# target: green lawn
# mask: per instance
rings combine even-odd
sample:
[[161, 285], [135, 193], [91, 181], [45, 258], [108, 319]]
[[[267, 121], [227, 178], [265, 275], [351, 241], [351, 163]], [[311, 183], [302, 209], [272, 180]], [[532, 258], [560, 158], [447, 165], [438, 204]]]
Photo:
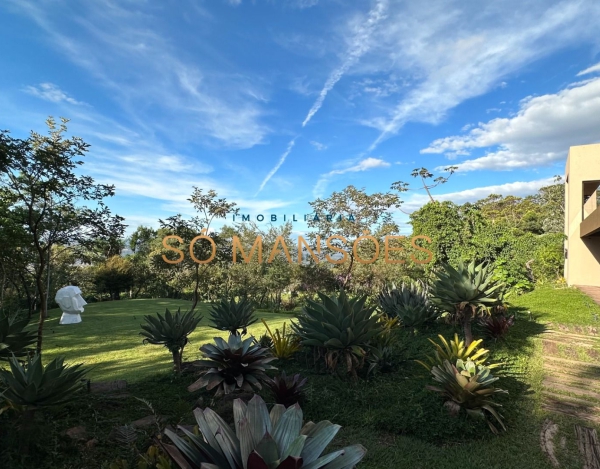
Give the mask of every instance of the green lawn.
[[[93, 380], [123, 379], [133, 382], [158, 373], [169, 373], [172, 369], [172, 356], [165, 347], [154, 345], [144, 345], [139, 334], [144, 315], [165, 312], [165, 307], [174, 312], [179, 307], [189, 309], [191, 303], [183, 300], [155, 299], [141, 299], [103, 302], [86, 305], [81, 323], [72, 325], [59, 325], [61, 313], [59, 309], [50, 310], [44, 333], [44, 360], [48, 361], [58, 356], [65, 356], [68, 363], [83, 363], [90, 367], [89, 377]], [[227, 337], [227, 334], [209, 327], [208, 304], [198, 304], [197, 311], [204, 316], [197, 330], [190, 336], [190, 342], [184, 352], [184, 360], [194, 360], [200, 358], [199, 347], [216, 336]], [[259, 336], [265, 332], [265, 328], [259, 318], [264, 318], [271, 328], [281, 326], [285, 320], [290, 319], [290, 314], [275, 314], [258, 310], [257, 315], [259, 320], [249, 328], [249, 333]]]
[[587, 296], [575, 288], [553, 288], [548, 286], [538, 288], [534, 291], [518, 297], [509, 298], [509, 302], [522, 314], [530, 311], [539, 321], [571, 325], [594, 326], [600, 326], [600, 307]]

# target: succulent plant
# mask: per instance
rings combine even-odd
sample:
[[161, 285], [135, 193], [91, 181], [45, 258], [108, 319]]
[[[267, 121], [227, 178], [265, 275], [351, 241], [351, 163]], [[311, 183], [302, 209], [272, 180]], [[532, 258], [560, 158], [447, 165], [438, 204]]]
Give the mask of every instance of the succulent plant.
[[438, 315], [438, 311], [430, 301], [428, 288], [426, 284], [422, 282], [414, 282], [409, 284], [403, 283], [398, 289], [394, 286], [388, 287], [381, 292], [378, 297], [379, 305], [384, 314], [391, 318], [399, 318], [402, 324], [408, 327], [415, 327], [435, 319]]
[[279, 375], [267, 382], [267, 384], [275, 399], [275, 403], [285, 406], [286, 408], [297, 403], [301, 403], [303, 395], [303, 387], [305, 386], [307, 379], [298, 374], [288, 377], [284, 371]]
[[181, 314], [180, 307], [174, 315], [167, 308], [163, 318], [158, 312], [156, 316], [147, 315], [143, 317], [147, 323], [141, 325], [142, 331], [140, 333], [144, 338], [143, 342], [157, 345], [163, 345], [172, 353], [175, 371], [179, 373], [181, 370], [183, 351], [186, 345], [189, 341], [188, 337], [195, 329], [201, 320], [202, 316], [196, 316], [193, 310]]
[[0, 313], [0, 360], [8, 360], [11, 356], [22, 357], [26, 355], [30, 352], [30, 347], [37, 341], [37, 333], [33, 330], [26, 330], [30, 320], [27, 318], [21, 319], [11, 318], [6, 314]]
[[49, 362], [44, 368], [41, 356], [36, 354], [32, 357], [28, 357], [25, 364], [20, 363], [14, 356], [9, 359], [10, 370], [0, 369], [0, 383], [4, 387], [3, 398], [9, 407], [23, 411], [34, 410], [40, 407], [45, 407], [63, 404], [69, 400], [72, 394], [83, 387], [82, 379], [86, 373], [81, 364], [70, 366], [64, 365], [64, 358], [58, 357]]
[[272, 348], [273, 344], [273, 341], [271, 337], [268, 332], [265, 332], [264, 334], [259, 337], [256, 341], [257, 344], [264, 348]]
[[217, 304], [213, 305], [209, 313], [211, 317], [212, 327], [219, 330], [228, 331], [233, 335], [244, 335], [248, 332], [246, 328], [258, 320], [254, 316], [254, 309], [251, 302], [245, 298], [238, 302], [233, 298], [229, 300], [223, 299]]
[[483, 329], [485, 334], [490, 337], [496, 339], [503, 338], [514, 324], [515, 319], [514, 314], [508, 317], [503, 314], [496, 314], [494, 315], [486, 316], [479, 319], [478, 323]]
[[198, 366], [208, 368], [198, 380], [187, 388], [191, 393], [206, 386], [207, 390], [217, 389], [215, 397], [233, 392], [237, 389], [248, 391], [263, 389], [261, 383], [270, 380], [264, 371], [277, 369], [269, 363], [276, 359], [269, 350], [256, 344], [254, 337], [243, 339], [238, 335], [231, 334], [227, 341], [218, 337], [214, 337], [214, 344], [206, 344], [199, 348], [205, 358], [196, 362]]
[[367, 375], [371, 375], [376, 371], [383, 373], [388, 373], [394, 371], [397, 367], [398, 363], [397, 352], [396, 348], [388, 345], [383, 347], [373, 347], [369, 349], [367, 361], [369, 365], [367, 371]]
[[468, 266], [461, 262], [456, 269], [448, 264], [442, 264], [442, 270], [436, 274], [438, 279], [433, 283], [432, 294], [432, 300], [435, 305], [449, 313], [457, 321], [461, 321], [463, 326], [466, 344], [470, 345], [473, 339], [471, 327], [471, 320], [481, 312], [487, 313], [487, 309], [502, 302], [506, 284], [494, 279], [494, 273], [490, 265], [484, 263], [477, 265], [472, 261]]
[[434, 380], [441, 386], [427, 386], [427, 389], [440, 393], [446, 400], [443, 406], [453, 415], [458, 415], [463, 408], [469, 416], [485, 420], [493, 433], [497, 434], [498, 430], [489, 418], [490, 414], [502, 428], [506, 430], [502, 417], [495, 409], [502, 406], [492, 400], [494, 394], [508, 394], [506, 390], [496, 388], [492, 385], [499, 379], [491, 374], [489, 368], [476, 364], [470, 360], [465, 361], [458, 359], [455, 366], [447, 360], [440, 366], [434, 366], [431, 370]]
[[333, 439], [341, 427], [328, 421], [322, 421], [318, 423], [309, 422], [303, 425], [303, 414], [299, 405], [293, 405], [286, 410], [283, 405], [275, 405], [269, 414], [266, 404], [260, 397], [255, 395], [247, 405], [240, 399], [235, 400], [233, 406], [235, 431], [217, 414], [209, 408], [193, 410], [200, 435], [196, 435], [182, 427], [178, 427], [188, 438], [183, 438], [167, 428], [165, 433], [175, 446], [165, 445], [166, 450], [181, 469], [351, 469], [362, 460], [366, 453], [366, 449], [360, 445], [349, 446], [325, 455], [320, 455]]
[[442, 335], [438, 335], [441, 343], [437, 343], [430, 339], [427, 339], [434, 345], [435, 350], [433, 355], [428, 355], [425, 362], [418, 360], [415, 361], [423, 366], [429, 371], [435, 366], [442, 366], [445, 361], [449, 361], [450, 363], [454, 363], [458, 360], [470, 360], [479, 365], [484, 365], [491, 369], [501, 367], [501, 363], [490, 364], [486, 364], [489, 352], [489, 350], [482, 348], [478, 348], [482, 341], [482, 339], [475, 340], [467, 347], [464, 341], [460, 340], [456, 333], [453, 339], [449, 343]]
[[301, 346], [299, 338], [291, 332], [286, 332], [286, 323], [283, 323], [282, 330], [276, 329], [274, 334], [271, 330], [264, 319], [262, 319], [263, 324], [264, 324], [271, 339], [272, 344], [271, 346], [271, 350], [275, 357], [279, 359], [288, 359], [295, 353], [300, 350]]

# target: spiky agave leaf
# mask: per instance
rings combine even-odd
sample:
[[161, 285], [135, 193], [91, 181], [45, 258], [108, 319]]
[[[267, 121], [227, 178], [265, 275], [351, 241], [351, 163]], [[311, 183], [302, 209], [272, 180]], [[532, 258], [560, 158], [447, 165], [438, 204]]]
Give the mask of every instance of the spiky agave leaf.
[[55, 358], [44, 367], [40, 356], [36, 354], [28, 358], [25, 364], [20, 363], [15, 357], [9, 359], [10, 370], [0, 369], [0, 382], [6, 387], [3, 397], [11, 407], [21, 409], [43, 407], [59, 405], [68, 401], [73, 393], [82, 388], [82, 379], [86, 373], [81, 364], [70, 366], [65, 365], [63, 356]]
[[249, 326], [258, 320], [254, 316], [254, 309], [251, 302], [245, 298], [237, 302], [233, 297], [229, 300], [223, 299], [218, 303], [213, 305], [209, 313], [211, 317], [212, 327], [219, 330], [228, 331], [232, 334], [237, 335], [245, 335]]
[[189, 341], [188, 337], [195, 329], [202, 319], [202, 316], [197, 316], [194, 311], [190, 311], [182, 313], [180, 307], [173, 315], [167, 307], [163, 317], [159, 312], [156, 316], [148, 315], [143, 316], [147, 324], [141, 324], [142, 332], [139, 333], [144, 337], [144, 343], [148, 343], [158, 345], [163, 345], [171, 351], [182, 349]]
[[237, 335], [230, 335], [227, 341], [218, 337], [214, 338], [214, 343], [205, 344], [200, 349], [205, 359], [197, 361], [197, 365], [207, 368], [199, 380], [188, 387], [189, 392], [195, 391], [204, 387], [208, 390], [216, 389], [216, 396], [230, 393], [237, 389], [248, 391], [263, 389], [261, 383], [269, 380], [265, 370], [277, 369], [269, 363], [276, 359], [269, 350], [256, 344], [254, 337], [243, 339]]
[[415, 327], [426, 323], [433, 320], [438, 316], [438, 311], [429, 300], [429, 290], [426, 284], [422, 282], [413, 282], [409, 284], [403, 283], [398, 289], [394, 286], [385, 288], [378, 296], [379, 305], [384, 314], [392, 318], [398, 318], [402, 324], [408, 327]]
[[356, 370], [362, 367], [366, 354], [366, 348], [371, 340], [383, 332], [383, 327], [377, 315], [373, 314], [374, 308], [365, 306], [366, 296], [349, 299], [343, 290], [336, 299], [319, 292], [320, 302], [308, 300], [308, 304], [297, 317], [297, 322], [292, 322], [291, 327], [298, 337], [303, 345], [325, 350], [325, 364], [331, 371], [335, 371], [339, 362], [344, 363], [348, 373], [356, 377]]
[[494, 387], [493, 384], [499, 379], [491, 374], [489, 368], [477, 364], [470, 360], [463, 361], [458, 359], [455, 366], [447, 360], [441, 365], [437, 365], [431, 368], [432, 377], [440, 386], [427, 386], [428, 389], [440, 394], [446, 399], [444, 406], [453, 414], [457, 414], [463, 409], [469, 416], [480, 418], [486, 421], [492, 432], [497, 434], [498, 430], [488, 416], [492, 416], [502, 429], [506, 430], [502, 417], [495, 408], [503, 407], [492, 399], [495, 394], [507, 394], [508, 391]]
[[18, 319], [16, 318], [10, 318], [8, 314], [0, 313], [0, 360], [8, 360], [11, 356], [22, 357], [31, 352], [30, 347], [37, 341], [37, 335], [35, 330], [25, 330], [30, 322], [29, 318]]
[[[183, 438], [170, 430], [164, 431], [178, 449], [176, 454], [172, 449], [166, 448], [171, 456], [183, 456], [188, 467], [195, 469], [253, 469], [257, 468], [280, 469], [351, 469], [362, 460], [367, 451], [360, 445], [355, 445], [324, 455], [322, 453], [338, 432], [341, 427], [328, 421], [323, 421], [316, 424], [311, 421], [302, 426], [303, 412], [297, 404], [286, 409], [281, 405], [275, 405], [270, 412], [262, 399], [256, 394], [247, 405], [238, 398], [233, 404], [235, 431], [222, 419], [210, 409], [194, 411], [200, 435], [196, 435], [179, 426], [187, 438]], [[178, 464], [182, 469], [185, 465]]]

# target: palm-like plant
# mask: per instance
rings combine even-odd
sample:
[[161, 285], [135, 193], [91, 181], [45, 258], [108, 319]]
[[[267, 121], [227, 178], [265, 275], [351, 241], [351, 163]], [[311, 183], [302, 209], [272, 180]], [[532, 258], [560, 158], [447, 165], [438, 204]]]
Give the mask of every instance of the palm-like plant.
[[313, 347], [325, 352], [325, 365], [332, 371], [336, 370], [339, 362], [345, 363], [347, 372], [354, 378], [358, 377], [355, 371], [363, 366], [366, 355], [366, 348], [371, 340], [383, 331], [383, 327], [378, 316], [373, 314], [374, 308], [365, 306], [366, 296], [349, 299], [342, 290], [338, 298], [331, 297], [319, 292], [321, 303], [310, 300], [297, 317], [297, 323], [291, 322], [292, 330], [297, 334], [303, 345]]
[[462, 321], [466, 343], [469, 346], [473, 340], [471, 325], [471, 320], [481, 312], [487, 312], [487, 308], [498, 304], [503, 297], [505, 285], [501, 282], [494, 279], [494, 273], [490, 265], [483, 263], [476, 265], [473, 261], [467, 266], [461, 261], [456, 269], [448, 264], [442, 264], [443, 270], [437, 273], [437, 280], [433, 283], [432, 295], [434, 304], [451, 314], [455, 320]]
[[231, 334], [227, 341], [217, 337], [213, 339], [215, 344], [206, 344], [199, 348], [205, 358], [196, 362], [199, 366], [208, 368], [199, 379], [187, 388], [191, 393], [206, 386], [207, 390], [217, 389], [215, 397], [233, 392], [237, 389], [248, 391], [263, 389], [261, 383], [270, 380], [264, 371], [276, 368], [268, 363], [276, 359], [269, 350], [259, 346], [254, 341], [254, 336], [243, 340], [239, 335]]
[[299, 339], [296, 335], [290, 332], [286, 332], [286, 323], [284, 323], [281, 332], [279, 329], [275, 329], [275, 333], [272, 332], [264, 319], [262, 321], [266, 328], [271, 340], [271, 345], [270, 347], [275, 357], [279, 359], [288, 359], [295, 353], [300, 350], [301, 346]]
[[247, 405], [240, 398], [234, 401], [233, 407], [235, 431], [217, 414], [209, 408], [203, 410], [195, 408], [194, 413], [200, 434], [199, 436], [182, 427], [178, 427], [188, 437], [185, 439], [168, 429], [164, 431], [175, 446], [165, 445], [166, 450], [180, 468], [208, 469], [351, 469], [363, 459], [366, 449], [360, 445], [349, 446], [325, 455], [320, 455], [342, 427], [323, 420], [318, 423], [309, 422], [303, 425], [303, 414], [299, 405], [290, 406], [287, 410], [281, 405], [275, 405], [270, 412], [262, 399], [256, 394]]
[[380, 307], [384, 314], [391, 318], [398, 318], [402, 324], [408, 327], [415, 327], [433, 320], [437, 317], [437, 310], [430, 302], [428, 286], [422, 282], [414, 282], [409, 284], [403, 283], [398, 289], [394, 286], [388, 287], [381, 292], [378, 297]]
[[494, 314], [489, 316], [480, 318], [479, 323], [486, 335], [494, 339], [503, 338], [514, 324], [515, 319], [514, 315], [508, 316], [508, 317], [503, 314]]
[[33, 411], [40, 407], [45, 407], [59, 405], [68, 401], [73, 393], [82, 388], [82, 379], [86, 372], [80, 364], [70, 366], [64, 365], [64, 358], [60, 357], [54, 359], [44, 367], [42, 363], [41, 356], [36, 354], [32, 357], [28, 357], [26, 364], [22, 364], [14, 357], [9, 359], [10, 370], [0, 369], [0, 382], [5, 388], [3, 397], [9, 407], [24, 411]]
[[212, 306], [210, 313], [213, 328], [224, 331], [228, 331], [234, 335], [245, 335], [249, 326], [257, 321], [254, 315], [254, 309], [251, 302], [245, 298], [238, 302], [233, 298], [228, 301], [224, 298], [218, 303]]
[[486, 366], [477, 365], [471, 360], [465, 361], [458, 359], [455, 366], [447, 360], [440, 366], [434, 366], [431, 370], [434, 379], [441, 386], [427, 386], [427, 389], [440, 393], [446, 400], [444, 405], [452, 415], [458, 415], [463, 408], [468, 416], [482, 419], [486, 421], [493, 433], [498, 433], [496, 426], [489, 420], [488, 415], [492, 416], [501, 427], [506, 430], [502, 417], [495, 409], [502, 406], [492, 400], [494, 394], [507, 394], [508, 391], [491, 386], [499, 379], [491, 375], [490, 371]]
[[303, 388], [305, 386], [307, 379], [298, 374], [288, 377], [284, 371], [280, 375], [267, 382], [267, 384], [275, 399], [276, 404], [284, 405], [286, 408], [297, 403], [301, 403], [302, 398]]
[[473, 341], [468, 347], [464, 341], [459, 339], [458, 334], [455, 334], [453, 340], [447, 341], [442, 335], [438, 335], [441, 342], [437, 343], [430, 339], [427, 339], [434, 345], [435, 350], [433, 355], [428, 355], [425, 362], [418, 360], [415, 361], [424, 366], [429, 372], [435, 366], [442, 366], [446, 360], [453, 364], [458, 360], [470, 360], [479, 366], [485, 366], [490, 369], [499, 367], [502, 363], [486, 364], [488, 358], [489, 350], [479, 347], [484, 340], [480, 339]]
[[29, 353], [29, 347], [36, 343], [37, 335], [34, 330], [25, 330], [29, 322], [29, 318], [19, 319], [11, 318], [6, 314], [0, 313], [0, 360], [8, 360], [11, 356], [22, 357]]
[[143, 343], [147, 343], [164, 346], [172, 353], [175, 372], [180, 373], [182, 364], [183, 350], [189, 341], [188, 337], [195, 329], [201, 320], [203, 316], [196, 316], [193, 310], [182, 313], [179, 307], [177, 311], [174, 315], [167, 308], [164, 317], [159, 313], [155, 316], [148, 315], [144, 316], [146, 323], [141, 325], [142, 331], [140, 333], [144, 338]]

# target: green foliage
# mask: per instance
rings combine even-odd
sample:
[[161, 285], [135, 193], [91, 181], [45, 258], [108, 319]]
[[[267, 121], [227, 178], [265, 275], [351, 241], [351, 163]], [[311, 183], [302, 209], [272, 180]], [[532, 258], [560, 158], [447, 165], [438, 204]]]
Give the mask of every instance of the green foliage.
[[180, 372], [181, 370], [183, 351], [186, 345], [189, 341], [188, 336], [194, 331], [201, 320], [203, 316], [198, 316], [192, 311], [182, 313], [179, 307], [174, 315], [167, 308], [164, 317], [158, 313], [154, 316], [148, 315], [144, 316], [146, 323], [141, 325], [142, 330], [139, 334], [146, 338], [142, 342], [158, 345], [163, 345], [172, 353], [174, 363], [175, 371]]
[[25, 330], [29, 323], [29, 318], [23, 318], [11, 317], [7, 314], [0, 313], [0, 360], [8, 360], [11, 356], [22, 357], [29, 353], [29, 348], [36, 342], [37, 338], [36, 332], [32, 330]]
[[438, 335], [441, 343], [437, 343], [430, 339], [429, 340], [435, 347], [434, 355], [428, 355], [425, 362], [418, 360], [415, 361], [422, 365], [429, 371], [436, 366], [441, 367], [446, 360], [453, 363], [459, 360], [470, 360], [479, 365], [486, 366], [491, 369], [501, 366], [498, 363], [489, 365], [486, 364], [489, 352], [489, 350], [482, 348], [478, 348], [483, 339], [476, 340], [467, 346], [464, 341], [460, 340], [457, 334], [455, 334], [453, 340], [449, 342], [441, 335]]
[[3, 397], [9, 407], [22, 411], [63, 404], [70, 400], [72, 394], [82, 388], [82, 379], [87, 371], [79, 364], [69, 367], [65, 365], [62, 358], [56, 358], [43, 367], [41, 356], [36, 354], [33, 358], [28, 356], [26, 364], [22, 364], [14, 357], [9, 359], [10, 370], [0, 369], [0, 382], [6, 388]]
[[263, 389], [261, 383], [267, 381], [268, 377], [264, 371], [277, 369], [269, 363], [276, 359], [269, 350], [261, 347], [255, 343], [254, 337], [250, 337], [243, 340], [239, 335], [231, 334], [226, 342], [223, 338], [214, 337], [214, 344], [206, 344], [199, 348], [206, 359], [198, 361], [198, 365], [208, 368], [201, 378], [187, 388], [191, 392], [205, 387], [209, 391], [216, 388], [216, 397], [233, 392], [237, 389], [248, 391]]
[[273, 341], [271, 337], [268, 332], [266, 332], [260, 336], [256, 343], [262, 347], [265, 348], [271, 349], [273, 345]]
[[247, 332], [247, 327], [256, 322], [257, 320], [254, 316], [254, 309], [251, 302], [245, 298], [238, 302], [233, 297], [228, 302], [225, 298], [213, 306], [210, 312], [212, 327], [216, 329], [229, 332], [234, 335], [245, 335]]
[[287, 408], [297, 403], [300, 405], [303, 397], [303, 387], [305, 386], [307, 379], [298, 374], [291, 376], [286, 375], [284, 370], [280, 375], [275, 377], [267, 382], [267, 385], [273, 395], [276, 404], [280, 404]]
[[403, 326], [412, 327], [416, 327], [435, 319], [437, 316], [437, 311], [430, 302], [428, 289], [425, 283], [419, 282], [413, 282], [409, 284], [404, 283], [398, 288], [393, 287], [384, 289], [378, 296], [379, 305], [382, 311], [390, 318], [399, 318]]
[[287, 359], [300, 350], [301, 346], [298, 336], [290, 332], [286, 332], [286, 325], [284, 322], [281, 333], [279, 329], [275, 329], [275, 333], [272, 332], [264, 319], [261, 319], [266, 328], [271, 340], [272, 345], [270, 346], [273, 355], [279, 359]]
[[356, 378], [356, 370], [362, 368], [366, 354], [366, 348], [370, 341], [384, 330], [378, 316], [373, 314], [374, 308], [365, 306], [366, 297], [358, 297], [350, 300], [342, 290], [337, 298], [319, 293], [321, 303], [309, 300], [308, 305], [303, 308], [302, 313], [298, 315], [296, 323], [292, 322], [291, 326], [293, 330], [299, 337], [303, 345], [316, 348], [324, 353], [325, 364], [329, 370], [335, 371], [340, 361], [345, 364], [347, 373]]
[[454, 320], [462, 320], [467, 346], [473, 341], [471, 329], [471, 319], [488, 308], [498, 304], [502, 300], [505, 288], [504, 284], [494, 279], [494, 273], [490, 265], [483, 264], [475, 265], [474, 261], [467, 266], [460, 261], [456, 269], [448, 264], [442, 264], [443, 270], [436, 273], [437, 278], [434, 283], [432, 291], [433, 301], [439, 308], [448, 312]]
[[221, 417], [209, 408], [203, 410], [197, 409], [194, 413], [201, 435], [196, 435], [179, 426], [188, 439], [181, 437], [171, 430], [165, 430], [166, 434], [176, 446], [177, 451], [166, 447], [170, 454], [177, 463], [182, 458], [188, 465], [178, 464], [182, 468], [245, 469], [266, 468], [275, 469], [300, 468], [350, 469], [363, 459], [366, 452], [365, 448], [359, 445], [349, 446], [323, 456], [321, 454], [325, 448], [333, 439], [341, 427], [326, 420], [318, 423], [309, 422], [302, 426], [303, 414], [299, 405], [290, 406], [287, 410], [281, 405], [275, 405], [269, 414], [266, 404], [260, 397], [255, 395], [247, 405], [240, 399], [235, 400], [233, 406], [235, 425], [235, 433]]
[[465, 361], [458, 359], [455, 365], [446, 360], [443, 364], [434, 366], [431, 370], [434, 380], [441, 386], [427, 386], [428, 389], [441, 394], [445, 399], [444, 407], [453, 415], [458, 415], [461, 410], [465, 410], [468, 416], [485, 420], [493, 433], [497, 434], [498, 430], [489, 418], [490, 414], [502, 428], [506, 430], [502, 417], [495, 409], [502, 406], [492, 400], [493, 396], [500, 393], [507, 394], [508, 391], [491, 386], [499, 379], [491, 374], [489, 368], [477, 364], [470, 360]]

